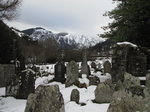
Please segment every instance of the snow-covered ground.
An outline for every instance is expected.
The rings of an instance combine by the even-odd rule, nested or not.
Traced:
[[[96,86],[89,86],[86,88],[78,88],[77,86],[73,86],[75,85],[66,88],[65,85],[58,82],[53,82],[49,83],[50,80],[53,79],[54,76],[52,75],[48,75],[50,76],[45,76],[37,78],[35,83],[35,87],[37,87],[40,85],[55,85],[55,84],[59,86],[60,91],[62,94],[64,99],[65,107],[65,112],[107,112],[107,111],[109,104],[100,104],[94,103],[91,101],[95,99],[95,97],[94,92],[96,88]],[[26,102],[27,100],[16,99],[12,97],[1,97],[5,95],[5,88],[0,88],[0,108],[0,112],[24,112],[25,106],[26,106]],[[76,102],[70,101],[70,97],[71,91],[74,89],[78,89],[80,93],[80,101],[78,102],[83,103],[87,105],[82,106],[79,104],[74,103]],[[102,82],[110,78],[111,78],[109,74],[104,75],[103,76],[101,72],[97,72],[95,73],[92,71],[91,71],[93,75],[98,76],[101,82]],[[44,66],[40,66],[40,69],[46,71],[50,73],[54,73],[54,65],[46,65]],[[83,77],[78,80],[81,82],[85,82],[88,86],[88,79],[87,79],[84,74]],[[100,62],[102,64],[103,62],[104,61]],[[90,63],[92,62],[87,62]]]

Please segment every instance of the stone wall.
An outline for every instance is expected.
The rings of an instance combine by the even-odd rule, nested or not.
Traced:
[[[12,76],[15,74],[15,69],[14,65],[10,64],[0,64],[0,87],[4,87],[6,85],[6,81]]]

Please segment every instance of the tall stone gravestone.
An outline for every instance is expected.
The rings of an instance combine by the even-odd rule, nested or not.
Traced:
[[[59,61],[58,61],[55,66],[55,76],[53,80],[56,81],[64,83],[65,82],[65,78],[66,68],[63,62]]]
[[[124,73],[127,72],[132,74],[133,75],[138,77],[141,76],[145,75],[146,70],[146,66],[147,62],[146,63],[147,57],[144,53],[142,49],[142,48],[139,47],[131,43],[118,43],[120,44],[116,44],[113,48],[112,65],[112,70],[111,74],[112,76],[113,82],[117,82],[119,80],[123,81],[124,79]]]
[[[35,72],[30,69],[27,69],[23,71],[18,75],[16,75],[10,78],[11,79],[7,82],[6,87],[6,96],[12,96],[16,98],[24,99],[28,99],[27,98],[30,93],[34,93],[35,89]]]
[[[104,74],[107,73],[111,73],[111,63],[109,61],[105,61],[103,65],[104,67]]]
[[[68,63],[66,73],[66,87],[70,86],[76,82],[77,81],[78,81],[79,76],[78,67],[75,61],[72,61]]]
[[[21,82],[19,90],[19,94],[18,98],[27,99],[27,98],[30,93],[34,93],[35,91],[35,76],[36,76],[35,72],[31,69],[27,69],[23,71],[22,71],[20,75],[21,79],[20,78]]]
[[[0,87],[2,87],[6,86],[6,84],[7,80],[8,80],[13,76],[15,75],[15,66],[11,64],[0,64]]]
[[[82,59],[81,70],[81,74],[86,74],[87,76],[88,78],[91,73],[90,72],[90,68],[88,64],[87,63],[87,50],[84,48],[82,52]]]

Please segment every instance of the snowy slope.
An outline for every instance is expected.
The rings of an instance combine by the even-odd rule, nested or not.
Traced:
[[[43,40],[48,38],[52,38],[56,40],[58,44],[62,47],[67,45],[74,46],[74,48],[79,48],[92,46],[98,43],[105,41],[105,40],[97,36],[94,37],[88,36],[83,35],[71,34],[64,32],[56,33],[52,32],[40,27],[36,27],[38,28],[33,28],[22,31],[27,34],[35,40]]]

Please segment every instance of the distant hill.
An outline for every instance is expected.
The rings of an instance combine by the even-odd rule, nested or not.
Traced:
[[[32,40],[37,40],[39,41],[44,40],[48,38],[54,38],[52,39],[56,40],[57,43],[60,48],[65,49],[78,49],[80,48],[94,46],[96,44],[104,41],[105,40],[101,38],[94,36],[96,37],[91,37],[83,35],[80,35],[70,34],[66,32],[54,33],[51,31],[49,31],[45,29],[40,27],[35,27],[37,28],[32,28],[24,30],[22,32],[28,35],[34,39]]]

